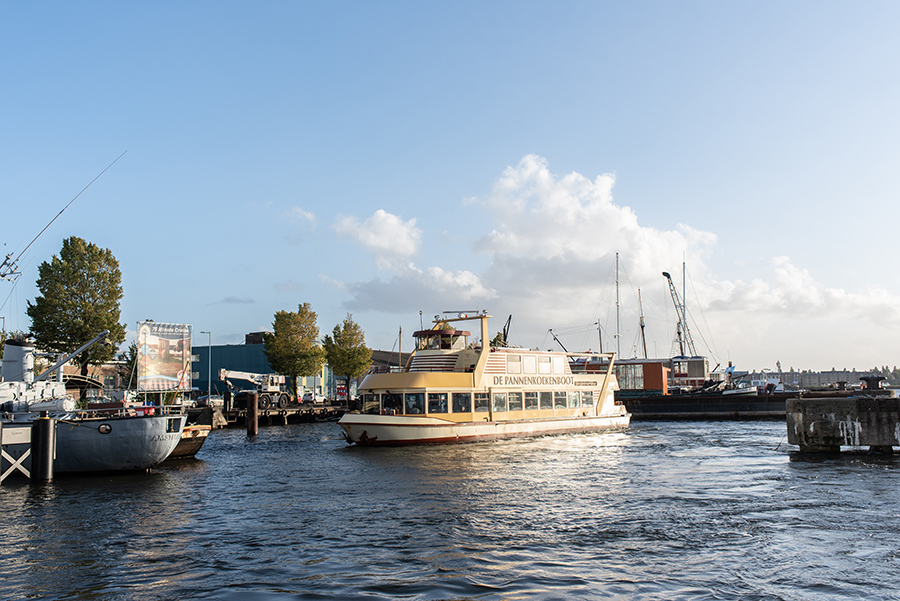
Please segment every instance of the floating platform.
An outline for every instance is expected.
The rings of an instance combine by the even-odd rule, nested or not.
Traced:
[[[900,399],[895,397],[873,396],[857,396],[848,398],[799,398],[786,400],[787,439],[790,444],[798,445],[801,452],[839,452],[842,447],[866,447],[875,452],[892,453],[894,447],[900,447]]]

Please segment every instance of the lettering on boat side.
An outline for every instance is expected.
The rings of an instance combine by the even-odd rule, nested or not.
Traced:
[[[180,438],[180,434],[174,433],[169,434],[160,434],[152,436],[150,439],[151,442],[155,442],[171,440]]]
[[[570,376],[494,376],[493,386],[511,386],[530,385],[541,386],[539,385],[549,386],[572,385],[574,381],[574,377]]]

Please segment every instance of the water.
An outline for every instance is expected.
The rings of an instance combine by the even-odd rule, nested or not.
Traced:
[[[251,441],[243,430],[215,430],[196,460],[164,467],[148,475],[63,479],[42,488],[8,480],[0,490],[1,599],[164,599],[424,599],[900,599],[896,585],[900,551],[900,458],[857,454],[815,459],[798,456],[786,443],[784,422],[635,422],[628,431],[437,447],[370,449],[347,447],[334,423],[265,428]]]

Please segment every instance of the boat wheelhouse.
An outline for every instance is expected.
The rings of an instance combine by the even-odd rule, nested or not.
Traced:
[[[488,345],[487,312],[481,311],[436,317],[434,328],[415,332],[416,348],[402,370],[368,373],[358,385],[362,407],[359,413],[346,413],[339,422],[349,443],[365,445],[391,445],[464,442],[477,440],[591,431],[627,427],[630,417],[623,406],[613,399],[617,388],[613,353],[568,353],[504,347],[492,348]],[[452,323],[461,321],[479,321],[482,345],[469,344],[470,332],[453,328]]]

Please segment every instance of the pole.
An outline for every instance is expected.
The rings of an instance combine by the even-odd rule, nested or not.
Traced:
[[[620,330],[619,301],[619,254],[617,251],[616,256],[616,331],[616,353],[617,357],[621,357],[620,344]]]
[[[246,411],[246,424],[248,436],[255,436],[258,432],[258,394],[254,392],[248,396]]]
[[[46,411],[42,411],[39,418],[32,422],[31,448],[32,466],[30,478],[32,483],[47,483],[52,482],[54,474],[54,464],[56,445],[56,420],[49,417]]]
[[[207,359],[208,365],[208,376],[207,399],[207,406],[210,406],[211,400],[211,331],[202,331],[199,333],[203,334],[204,333],[208,335],[208,355]]]

